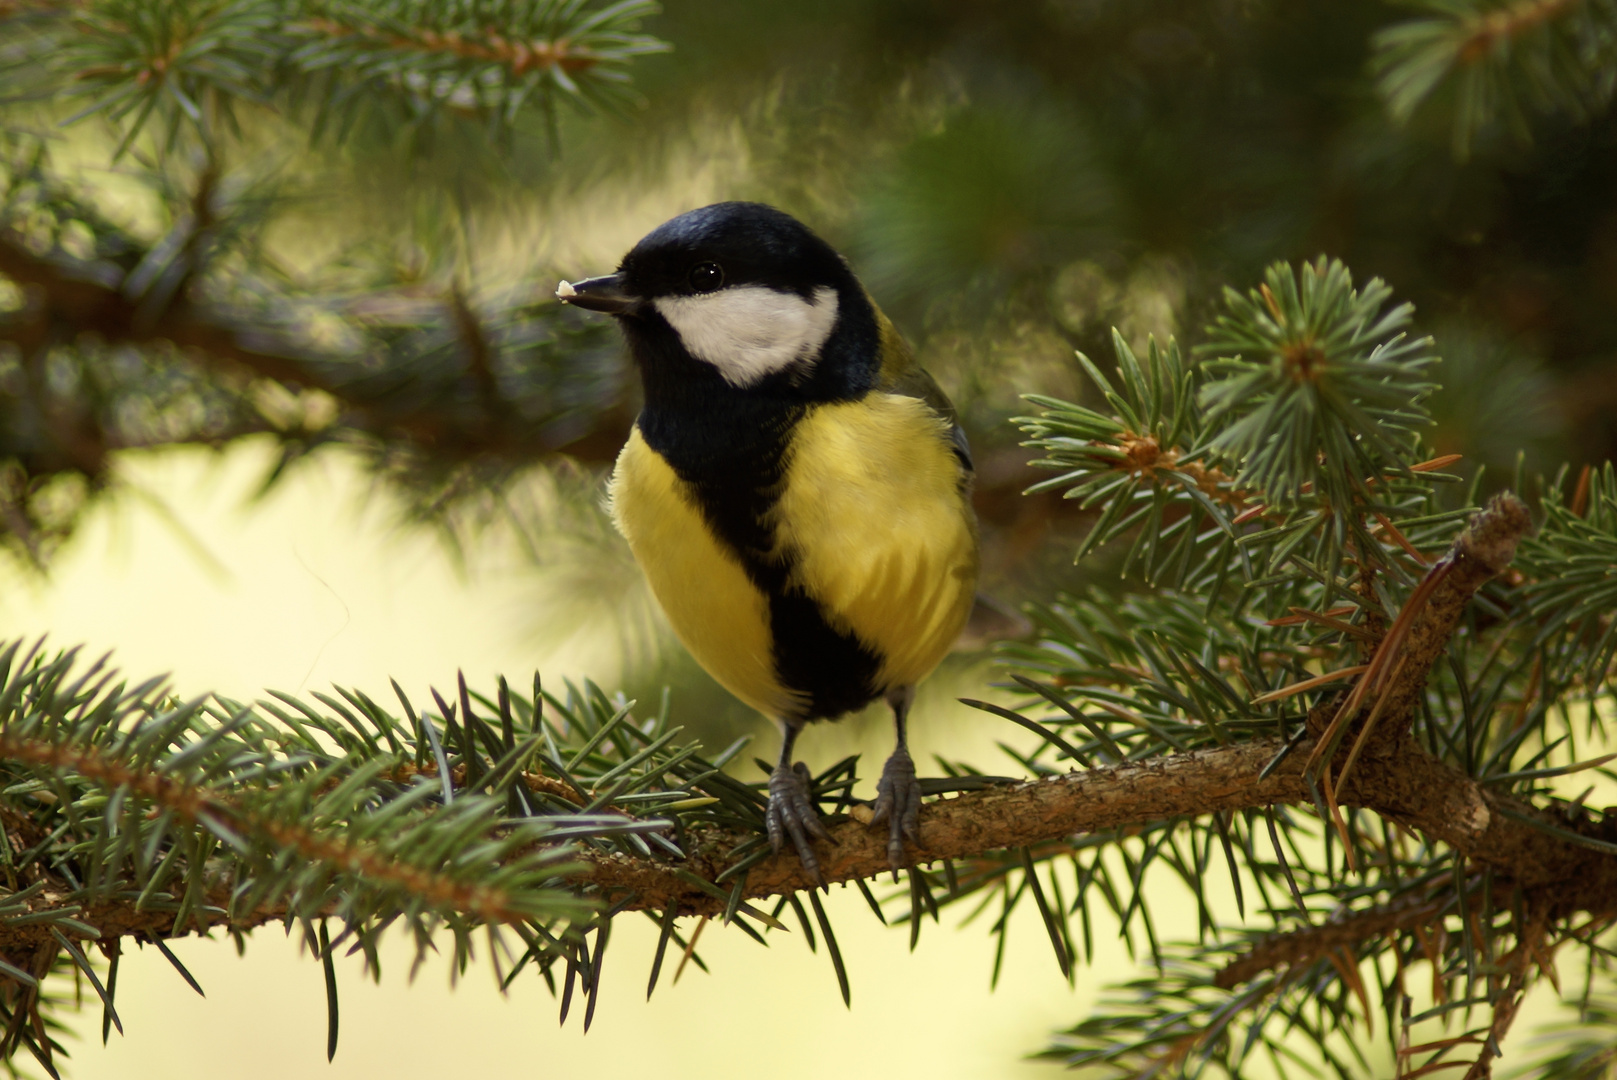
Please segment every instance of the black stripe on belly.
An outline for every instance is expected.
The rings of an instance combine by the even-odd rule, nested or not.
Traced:
[[[768,520],[784,479],[784,462],[792,431],[805,410],[801,404],[763,401],[735,395],[701,417],[648,407],[638,422],[645,441],[691,486],[704,515],[715,534],[737,554],[750,579],[769,600],[774,670],[782,685],[808,699],[805,708],[790,720],[834,718],[863,707],[880,695],[875,682],[883,659],[851,633],[832,628],[818,602],[790,583],[796,554],[778,544]]]
[[[851,633],[842,633],[829,626],[818,603],[796,589],[769,593],[773,651],[777,675],[785,686],[808,695],[810,701],[802,719],[834,718],[863,707],[879,695],[875,683],[882,660]]]

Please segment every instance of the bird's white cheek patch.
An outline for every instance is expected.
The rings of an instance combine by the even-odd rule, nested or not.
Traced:
[[[814,357],[829,336],[837,319],[838,305],[835,289],[823,286],[816,289],[812,300],[756,284],[722,289],[709,294],[659,298],[653,302],[656,309],[678,333],[690,355],[716,367],[727,382],[742,388],[801,361]]]

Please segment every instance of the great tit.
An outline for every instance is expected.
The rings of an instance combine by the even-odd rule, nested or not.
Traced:
[[[609,483],[612,513],[676,633],[699,663],[735,696],[777,721],[783,735],[780,758],[769,779],[767,830],[776,852],[789,835],[812,881],[824,883],[812,841],[830,839],[810,797],[809,771],[791,758],[795,739],[808,721],[836,718],[883,697],[893,712],[898,741],[882,772],[871,824],[888,826],[888,859],[894,870],[909,864],[903,842],[919,843],[920,790],[906,742],[906,722],[916,685],[946,655],[972,610],[978,566],[977,527],[970,501],[973,460],[952,406],[836,251],[797,219],[764,204],[726,201],[683,213],[643,237],[613,273],[558,286],[559,300],[617,318],[644,387],[644,404]]]

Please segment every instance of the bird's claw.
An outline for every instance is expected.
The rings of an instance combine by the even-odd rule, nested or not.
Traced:
[[[769,798],[766,816],[767,833],[772,848],[777,855],[782,849],[785,837],[789,835],[803,865],[813,883],[823,888],[825,884],[812,843],[813,838],[829,842],[831,838],[810,795],[811,776],[805,764],[799,761],[789,768],[783,762],[771,773],[768,786]]]
[[[916,776],[913,762],[906,748],[901,744],[887,760],[877,787],[878,793],[870,823],[872,827],[884,823],[888,825],[889,837],[887,847],[888,859],[896,883],[898,871],[912,864],[903,847],[905,839],[920,847],[919,815],[921,792]]]

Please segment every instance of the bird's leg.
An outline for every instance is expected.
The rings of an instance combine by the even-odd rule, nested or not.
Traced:
[[[825,883],[812,845],[812,838],[828,841],[832,838],[821,820],[810,793],[811,776],[805,763],[792,763],[792,748],[801,727],[782,722],[783,743],[779,760],[769,779],[769,796],[766,818],[767,833],[772,847],[777,854],[781,851],[785,836],[789,835],[802,863],[810,878],[816,885],[824,887]]]
[[[896,882],[898,870],[911,864],[904,848],[905,839],[920,847],[919,816],[921,794],[913,762],[908,750],[906,729],[907,715],[914,698],[914,687],[905,686],[888,692],[886,699],[893,711],[897,738],[895,749],[886,762],[877,788],[878,794],[870,824],[874,826],[885,822],[888,826],[888,859]]]

